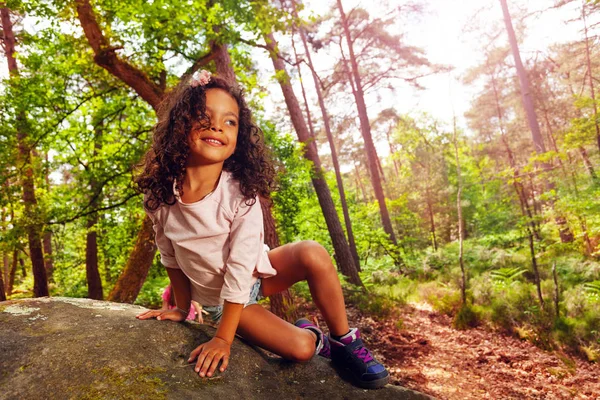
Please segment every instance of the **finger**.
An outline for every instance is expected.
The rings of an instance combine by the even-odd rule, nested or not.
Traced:
[[[202,377],[206,376],[207,371],[211,364],[215,356],[215,354],[213,353],[209,353],[205,358],[202,364],[199,374]]]
[[[206,373],[207,377],[211,377],[216,369],[219,363],[224,355],[222,354],[217,354],[212,360],[212,361]]]
[[[228,355],[224,355],[222,359],[222,361],[220,369],[221,372],[224,372],[228,366],[229,362],[229,357]]]
[[[204,349],[198,356],[195,369],[196,372],[199,373],[208,354]]]
[[[142,319],[143,320],[156,317],[156,316],[160,314],[161,313],[153,310],[152,311],[148,311],[144,313],[137,316],[138,319]]]
[[[188,361],[188,363],[192,362],[195,358],[196,359],[202,350],[204,345],[200,345],[191,352]]]

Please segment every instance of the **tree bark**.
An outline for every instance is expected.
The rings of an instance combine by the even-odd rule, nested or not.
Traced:
[[[17,139],[20,169],[20,178],[23,189],[22,196],[25,208],[25,222],[29,245],[30,255],[34,280],[34,286],[33,290],[35,298],[49,295],[46,271],[44,264],[44,258],[42,249],[40,229],[40,224],[36,222],[37,216],[36,217],[37,202],[35,194],[34,179],[31,156],[31,149],[28,143],[28,139],[26,117],[23,111],[19,111],[17,118]],[[15,39],[10,18],[10,10],[5,7],[0,9],[4,38],[4,47],[7,60],[10,78],[16,78],[19,74],[18,66],[14,56],[15,50]]]
[[[134,302],[146,278],[156,252],[156,245],[154,239],[154,233],[151,219],[146,216],[143,221],[142,226],[138,234],[136,243],[123,272],[120,276],[114,288],[108,297],[109,301],[128,303]]]
[[[102,300],[103,298],[103,292],[102,283],[98,267],[98,250],[96,225],[98,221],[98,213],[93,213],[88,216],[86,225],[87,229],[86,242],[86,274],[88,289],[88,298]],[[102,190],[93,174],[89,182],[91,199],[90,206],[91,209],[97,209],[102,197]],[[103,121],[99,120],[94,122],[95,129],[94,142],[93,159],[95,159],[99,151],[102,147],[102,137]],[[92,162],[91,167],[95,168]]]
[[[96,64],[104,68],[132,88],[136,93],[156,110],[164,96],[164,92],[161,87],[150,80],[144,72],[131,65],[117,56],[116,51],[117,48],[111,45],[104,35],[97,21],[96,17],[89,0],[75,0],[77,15],[86,37],[93,50],[95,55],[94,60]]]
[[[13,290],[16,272],[18,261],[18,250],[16,249],[14,250],[13,251],[13,258],[8,279],[6,292],[8,296],[11,296]]]
[[[455,156],[457,172],[457,201],[458,227],[459,249],[459,263],[461,270],[461,287],[462,305],[467,306],[466,287],[466,275],[463,256],[463,222],[461,198],[462,190],[462,183],[458,145],[458,138],[456,126],[456,118],[454,118],[453,129],[453,139],[455,151]]]
[[[336,177],[336,180],[342,207],[348,240],[355,267],[359,272],[361,271],[360,260],[357,250],[347,203],[336,147],[331,128],[329,115],[325,106],[324,98],[314,66],[303,28],[299,27],[299,34],[305,51],[305,55],[311,72],[323,120],[324,126],[331,152],[332,160]],[[294,3],[294,15],[297,17],[295,0]],[[300,63],[298,67],[300,70]]]
[[[86,251],[86,274],[88,289],[88,298],[102,300],[103,298],[103,292],[102,283],[98,268],[98,257],[97,234],[95,226],[97,224],[98,218],[97,214],[92,214],[87,220]]]
[[[8,269],[9,268],[8,257],[6,254],[3,254],[3,262],[2,269],[0,272],[0,301],[6,301],[6,296],[4,280],[5,273]]]
[[[43,247],[45,266],[48,279],[52,281],[53,277],[53,273],[54,267],[53,263],[52,242],[52,233],[49,231],[45,231],[43,237]]]
[[[363,285],[354,264],[353,259],[333,202],[329,189],[323,175],[323,171],[315,142],[311,138],[299,104],[292,87],[283,61],[279,56],[276,49],[277,44],[273,36],[270,32],[264,36],[279,81],[292,122],[300,142],[304,143],[304,157],[312,162],[313,166],[311,178],[314,187],[325,218],[335,252],[335,258],[342,274],[348,277],[350,282],[359,285]]]
[[[354,53],[353,44],[349,29],[347,20],[342,5],[341,0],[337,0],[337,4],[341,15],[341,20],[348,47],[352,74],[349,80],[354,83],[353,91],[358,111],[362,134],[369,164],[369,169],[372,183],[377,200],[379,204],[380,212],[384,229],[393,244],[397,246],[397,242],[385,200],[385,197],[379,172],[378,159],[370,128],[370,124],[364,99],[364,95],[356,58]]]

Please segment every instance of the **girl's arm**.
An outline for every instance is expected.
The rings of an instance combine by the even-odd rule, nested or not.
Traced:
[[[189,312],[191,304],[191,295],[190,282],[189,278],[185,275],[181,269],[167,268],[167,272],[170,279],[171,285],[174,295],[177,309],[182,315],[184,311],[183,319],[185,319]],[[161,319],[160,317],[156,319]]]
[[[227,367],[229,362],[230,350],[239,322],[244,305],[225,301],[223,311],[222,317],[215,335],[210,341],[199,346],[193,350],[188,361],[191,362],[197,358],[195,370],[202,377],[206,376],[211,377],[222,359],[220,370],[222,373]]]
[[[191,296],[190,281],[180,268],[167,268],[167,272],[171,282],[171,289],[173,292],[175,297],[176,309],[172,309],[150,310],[136,316],[136,318],[143,320],[152,318],[156,318],[158,320],[169,320],[179,322],[184,321],[188,315],[191,304]]]

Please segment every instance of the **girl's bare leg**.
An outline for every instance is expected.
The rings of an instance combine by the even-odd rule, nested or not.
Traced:
[[[277,276],[262,279],[262,290],[264,295],[268,296],[283,290],[302,280],[307,280],[314,302],[321,312],[332,335],[345,335],[349,330],[344,301],[340,283],[329,254],[324,247],[314,241],[304,241],[285,245],[270,251],[268,255],[272,265],[277,271]],[[248,306],[242,313],[238,329],[238,333],[255,344],[284,357],[300,361],[310,359],[314,353],[316,336],[311,331],[298,328],[286,322],[259,306]]]
[[[345,335],[349,330],[345,304],[339,279],[335,267],[327,250],[321,245],[313,241],[303,241],[285,245],[273,250],[268,253],[271,262],[278,275],[262,280],[263,294],[267,296],[277,293],[290,287],[295,283],[305,279],[308,283],[313,300],[320,311],[332,335]]]

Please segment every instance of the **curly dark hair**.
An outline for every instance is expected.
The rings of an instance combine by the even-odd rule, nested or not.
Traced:
[[[274,183],[275,171],[269,152],[265,145],[263,132],[252,120],[252,114],[244,98],[242,89],[236,84],[232,85],[218,77],[212,76],[208,84],[194,87],[190,86],[190,79],[185,79],[165,98],[158,110],[158,121],[154,128],[153,143],[143,162],[143,171],[135,180],[139,191],[147,195],[143,205],[150,211],[155,211],[162,205],[173,205],[176,201],[173,188],[174,181],[179,194],[183,196],[183,183],[186,172],[186,164],[189,153],[188,138],[193,126],[210,127],[210,120],[206,112],[206,90],[216,88],[224,90],[236,100],[239,108],[238,137],[235,152],[224,162],[223,169],[231,173],[239,182],[241,191],[248,205],[254,204],[256,195],[269,199],[271,191],[275,189]]]

